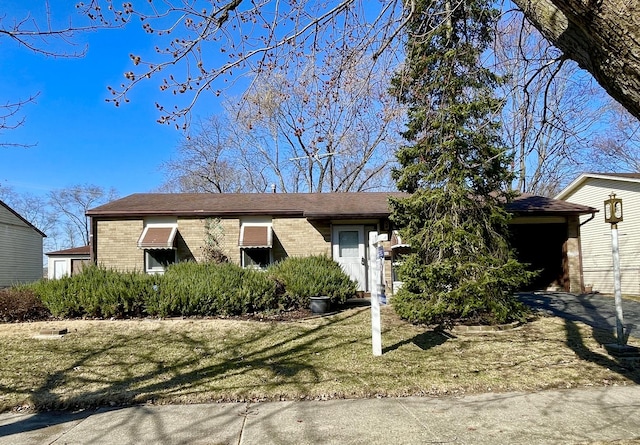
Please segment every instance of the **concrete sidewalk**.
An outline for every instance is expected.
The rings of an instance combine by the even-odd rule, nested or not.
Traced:
[[[417,444],[436,443],[459,444],[564,444],[640,438],[640,386],[629,386],[522,393],[487,394],[453,398],[408,398],[337,400],[321,402],[277,402],[246,404],[239,403],[157,406],[137,406],[111,410],[103,409],[76,413],[0,414],[0,444],[208,444],[259,445],[278,444]]]

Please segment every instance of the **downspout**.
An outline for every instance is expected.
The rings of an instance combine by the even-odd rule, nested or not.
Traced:
[[[592,212],[591,215],[592,216],[583,222],[579,224],[580,227],[589,222],[595,218],[595,213],[597,212]]]
[[[90,262],[93,264],[97,264],[96,261],[97,259],[95,242],[94,241],[94,235],[95,231],[94,228],[95,222],[94,218],[90,216],[89,233],[90,258]]]

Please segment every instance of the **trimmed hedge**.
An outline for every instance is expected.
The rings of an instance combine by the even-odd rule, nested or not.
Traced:
[[[151,315],[168,316],[175,315],[190,316],[237,315],[268,310],[276,307],[276,284],[261,272],[242,268],[231,263],[213,264],[215,263],[200,264],[186,262],[170,266],[162,277],[158,291],[149,301],[148,311]]]
[[[325,295],[330,297],[332,303],[341,303],[356,293],[357,285],[345,274],[337,263],[323,255],[301,258],[289,258],[270,267],[267,272],[244,268],[230,263],[215,264],[211,263],[200,264],[188,262],[171,265],[163,275],[149,275],[138,272],[119,272],[97,266],[86,266],[80,274],[55,280],[43,280],[27,287],[55,317],[65,318],[80,317],[111,318],[128,318],[146,316],[195,316],[240,315],[259,312],[284,310],[309,307],[309,297]]]
[[[349,276],[343,271],[339,264],[327,256],[318,255],[306,257],[290,257],[271,266],[268,270],[269,275],[283,286],[284,291],[279,300],[286,306],[305,307],[309,305],[310,297],[319,296],[329,296],[332,304],[340,304],[345,302],[347,298],[354,296],[357,291],[357,283],[351,280]]]
[[[119,272],[97,266],[88,266],[83,268],[82,273],[72,276],[54,280],[43,280],[31,286],[34,291],[55,317],[69,317],[126,318],[146,315],[146,303],[155,292],[154,288],[158,283],[158,276],[142,274],[137,272]]]

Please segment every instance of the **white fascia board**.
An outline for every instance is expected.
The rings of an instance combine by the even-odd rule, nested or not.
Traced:
[[[640,183],[640,179],[616,176],[613,176],[605,174],[583,173],[560,192],[553,198],[556,199],[563,200],[574,191],[584,182],[589,179],[599,179],[615,181],[624,182]]]

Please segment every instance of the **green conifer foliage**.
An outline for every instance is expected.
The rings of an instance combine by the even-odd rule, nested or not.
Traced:
[[[406,65],[392,80],[392,93],[408,107],[408,124],[403,135],[408,144],[397,151],[398,168],[393,173],[399,189],[412,194],[405,199],[392,199],[392,219],[412,247],[413,253],[406,257],[399,270],[404,285],[394,297],[394,306],[399,316],[414,322],[434,324],[449,324],[457,322],[500,323],[522,318],[525,310],[512,293],[532,277],[525,267],[516,260],[507,240],[507,225],[509,218],[503,204],[512,197],[506,190],[511,179],[508,167],[510,160],[499,136],[501,100],[493,94],[500,79],[480,62],[491,41],[497,13],[488,0],[417,0],[415,12],[409,24]]]

